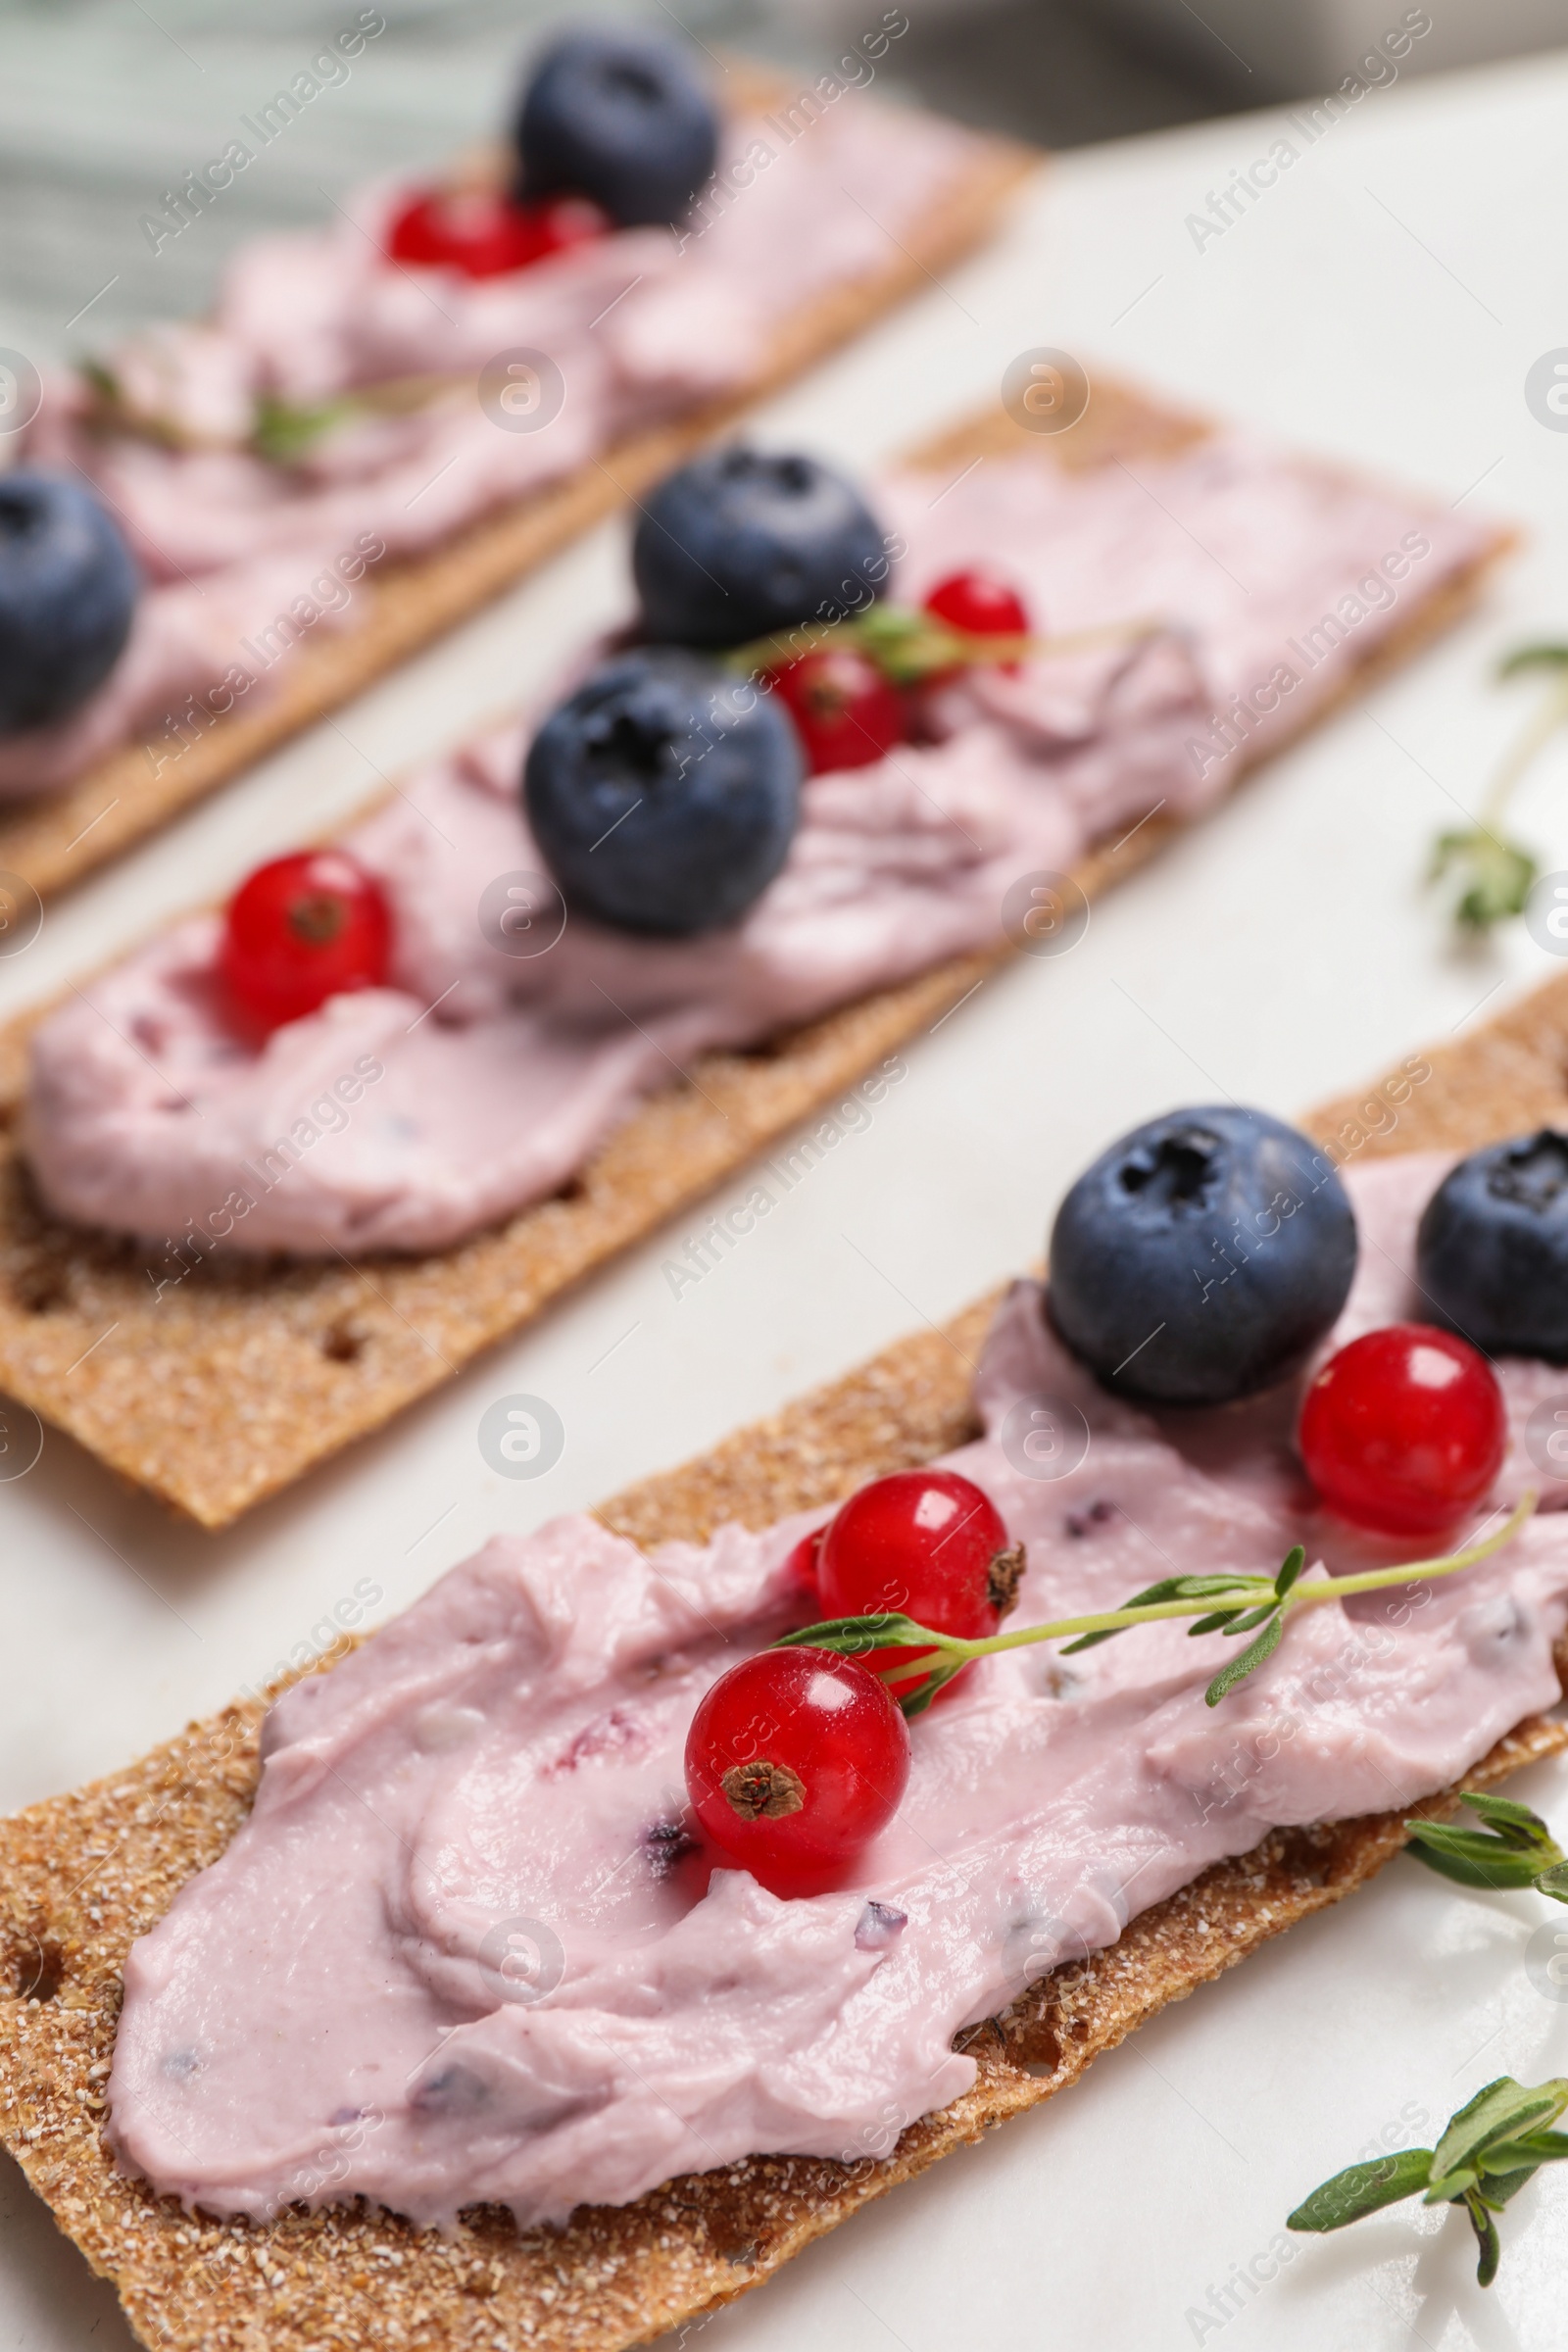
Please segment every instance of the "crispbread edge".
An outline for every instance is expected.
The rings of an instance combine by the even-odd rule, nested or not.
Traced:
[[[141,2339],[161,2352],[315,2352],[373,2344],[381,2352],[520,2343],[548,2352],[623,2352],[742,2294],[867,2201],[1076,2081],[1094,2057],[1297,1921],[1339,1900],[1384,1866],[1405,1841],[1398,1813],[1275,1834],[1134,1920],[1113,1947],[1054,1971],[1003,2016],[960,2037],[979,2070],[969,2094],[905,2131],[890,2156],[854,2165],[768,2156],[666,2183],[630,2207],[584,2209],[563,2232],[516,2232],[505,2213],[473,2211],[450,2239],[370,2211],[292,2215],[265,2229],[197,2219],[115,2174],[102,2136],[103,2093],[125,1954],[191,1874],[215,1860],[246,1813],[255,1784],[259,1701],[193,1725],[126,1772],[0,1823],[0,2138],[93,2267],[113,2281]],[[866,1479],[953,1448],[974,1433],[967,1373],[997,1299],[988,1298],[725,1442],[705,1458],[644,1482],[604,1506],[600,1517],[634,1541],[705,1540],[725,1518],[760,1527],[797,1508],[833,1502]],[[1430,1053],[1413,1087],[1407,1061],[1391,1084],[1328,1104],[1307,1126],[1344,1154],[1479,1143],[1568,1112],[1568,974],[1469,1038]],[[1531,1717],[1464,1778],[1487,1787],[1568,1745],[1562,1722]],[[1448,1791],[1417,1809],[1438,1818],[1455,1809]]]
[[[839,1010],[758,1053],[705,1056],[684,1083],[652,1098],[589,1161],[565,1193],[446,1251],[416,1259],[211,1262],[159,1298],[153,1292],[148,1250],[50,1221],[35,1201],[14,1144],[0,1140],[0,1387],[78,1441],[116,1472],[210,1529],[223,1526],[331,1453],[373,1430],[618,1251],[700,1200],[960,1002],[1008,952],[1001,948],[958,959]],[[1024,433],[1000,409],[950,430],[907,461],[939,472],[996,455],[1024,454],[1076,468],[1174,453],[1211,430],[1205,421],[1110,381],[1099,381],[1081,423],[1057,437]],[[1295,730],[1302,733],[1445,629],[1472,601],[1486,568],[1512,542],[1500,531],[1481,559],[1422,601]],[[1090,900],[1153,857],[1182,826],[1157,814],[1117,845],[1091,852],[1075,876]],[[33,1012],[0,1030],[0,1119],[21,1101]]]
[[[967,255],[994,229],[1010,196],[1045,161],[1039,152],[994,136],[970,132],[972,156],[962,175],[902,243],[890,238],[891,258],[879,271],[829,291],[795,314],[775,335],[766,364],[739,390],[674,420],[627,436],[563,479],[469,525],[429,556],[390,564],[356,590],[360,617],[352,628],[326,629],[293,658],[277,688],[251,712],[236,710],[156,772],[140,737],[104,756],[63,789],[0,808],[0,874],[18,876],[46,899],[163,825],[466,618],[629,499],[636,497],[742,414],[824,358]],[[737,99],[777,105],[786,85],[736,67]]]

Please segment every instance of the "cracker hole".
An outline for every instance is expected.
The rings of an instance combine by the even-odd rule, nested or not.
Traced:
[[[553,1201],[568,1204],[576,1202],[586,1198],[589,1188],[582,1175],[572,1175],[548,1198]]]
[[[68,1276],[60,1266],[44,1262],[21,1267],[13,1274],[10,1287],[17,1303],[28,1314],[43,1315],[72,1304]]]
[[[56,1997],[65,1977],[64,1952],[58,1940],[51,1936],[30,1937],[19,1957],[16,1974],[15,1994],[19,1999],[39,2003],[50,2002]]]
[[[1040,2020],[1030,2021],[1013,2038],[1007,2053],[1010,2065],[1035,2079],[1051,2078],[1059,2072],[1063,2061],[1061,2044],[1056,2033]]]
[[[340,1322],[329,1327],[320,1337],[319,1345],[322,1355],[332,1363],[351,1364],[359,1361],[363,1355],[366,1343],[365,1336],[352,1325]]]

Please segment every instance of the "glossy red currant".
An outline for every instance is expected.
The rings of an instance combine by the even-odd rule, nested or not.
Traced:
[[[909,1733],[898,1706],[871,1673],[854,1659],[805,1647],[763,1650],[721,1676],[704,1696],[691,1725],[684,1755],[688,1793],[700,1824],[716,1844],[774,1892],[793,1894],[829,1882],[887,1825],[902,1798],[909,1769]]]
[[[334,851],[295,854],[261,866],[243,883],[228,906],[220,952],[221,969],[229,989],[246,1015],[269,1031],[314,1011],[334,995],[385,983],[390,956],[391,919],[385,897],[373,877],[345,852]]]
[[[994,1634],[1014,1598],[1022,1556],[1009,1549],[1005,1525],[985,1492],[958,1472],[933,1468],[898,1472],[869,1484],[848,1499],[823,1533],[816,1570],[817,1592],[824,1618],[899,1610],[933,1630],[974,1640]],[[869,1661],[877,1670],[930,1654],[906,1646],[873,1652]],[[909,1690],[913,1679],[891,1686],[896,1696]],[[943,1690],[956,1690],[968,1668]]]
[[[529,203],[517,203],[495,191],[428,191],[416,196],[394,219],[387,235],[387,252],[392,260],[416,266],[452,268],[475,280],[512,272],[607,233],[612,224],[600,208],[582,197],[555,197]]]
[[[1489,1363],[1465,1341],[1434,1327],[1410,1322],[1374,1330],[1336,1352],[1307,1390],[1300,1416],[1298,1445],[1306,1469],[1329,1510],[1351,1523],[1392,1536],[1432,1536],[1451,1527],[1483,1500],[1494,1483],[1507,1446],[1507,1423],[1501,1389]]]
[[[822,649],[773,672],[772,683],[794,720],[811,774],[874,763],[906,735],[905,708],[896,688],[870,661],[853,650]]]
[[[1014,589],[998,575],[976,568],[949,574],[926,595],[923,608],[948,623],[953,628],[973,635],[1029,635],[1032,627],[1028,608]]]
[[[821,1546],[826,1531],[825,1527],[815,1530],[801,1540],[793,1548],[785,1561],[785,1578],[815,1609],[817,1596],[817,1570]]]

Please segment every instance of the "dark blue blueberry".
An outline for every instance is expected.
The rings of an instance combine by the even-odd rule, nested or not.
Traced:
[[[602,25],[567,34],[550,46],[538,61],[525,90],[515,131],[521,166],[517,192],[526,199],[565,193],[591,197],[620,225],[671,224],[681,220],[714,169],[719,133],[718,115],[681,44],[652,29]]]
[[[1232,1106],[1202,1106],[1169,1113],[1123,1136],[1075,1182],[1059,1209],[1050,1243],[1049,1314],[1058,1334],[1106,1386],[1136,1400],[1208,1406],[1250,1395],[1290,1374],[1336,1320],[1348,1295],[1356,1260],[1356,1229],[1348,1199],[1334,1169],[1305,1137],[1263,1112]]]
[[[681,1862],[702,1850],[701,1841],[691,1837],[683,1819],[656,1821],[643,1832],[642,1845],[653,1876],[661,1879],[669,1876]]]
[[[1523,1353],[1568,1363],[1568,1134],[1547,1130],[1491,1146],[1459,1161],[1435,1192],[1422,1216],[1417,1239],[1417,1274],[1424,1315],[1448,1325],[1485,1353]]]
[[[750,682],[677,648],[635,649],[605,663],[544,722],[528,753],[524,772],[524,808],[536,842],[572,909],[621,929],[672,936],[690,936],[732,923],[752,905],[785,860],[798,821],[802,760],[797,736],[783,709]]]
[[[878,522],[850,481],[809,456],[733,446],[702,456],[665,478],[649,496],[635,531],[631,558],[648,636],[657,641],[712,649],[730,648],[811,619],[835,619],[884,594],[889,568],[887,546]]]
[[[114,522],[92,493],[75,482],[39,471],[0,473],[0,736],[62,719],[81,705],[108,675],[127,641],[139,583],[135,565]]]

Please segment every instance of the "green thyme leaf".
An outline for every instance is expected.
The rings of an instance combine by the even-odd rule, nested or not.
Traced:
[[[89,358],[79,363],[78,371],[86,385],[96,394],[100,401],[109,406],[120,406],[122,391],[119,378],[107,365],[95,359]]]
[[[1265,1579],[1237,1572],[1206,1576],[1179,1576],[1166,1581],[1169,1598],[1201,1599],[1228,1593],[1254,1596],[1269,1590]]]
[[[1530,2161],[1516,2170],[1500,2174],[1488,2171],[1482,2184],[1478,2184],[1478,2192],[1488,2205],[1495,2211],[1502,2211],[1515,2195],[1526,2186],[1540,2169],[1538,2161]]]
[[[1349,2167],[1319,2186],[1288,2217],[1287,2227],[1294,2231],[1326,2233],[1335,2230],[1427,2188],[1433,2151],[1417,2147]]]
[[[1561,670],[1568,667],[1568,645],[1546,642],[1540,642],[1515,649],[1499,662],[1496,674],[1501,681],[1531,670]]]
[[[1205,1694],[1206,1703],[1211,1707],[1215,1706],[1244,1679],[1267,1660],[1279,1643],[1284,1628],[1283,1613],[1276,1607],[1253,1641],[1245,1651],[1220,1670],[1208,1686]]]
[[[885,602],[874,605],[840,624],[840,630],[896,684],[908,685],[958,667],[995,666],[1027,658],[1040,648],[1029,635],[976,634],[955,628],[929,612]]]
[[[1306,1557],[1304,1547],[1298,1544],[1287,1554],[1275,1583],[1276,1596],[1282,1600],[1305,1569]]]
[[[901,1613],[879,1613],[840,1618],[821,1622],[779,1636],[774,1646],[811,1646],[854,1657],[881,1648],[909,1646],[932,1649],[937,1642],[931,1631]]]
[[[1494,2279],[1500,2259],[1500,2243],[1494,2220],[1480,2197],[1472,2192],[1464,2201],[1479,2243],[1479,2255],[1476,2275],[1478,2285],[1488,2287]]]
[[[1219,1609],[1193,1622],[1188,1629],[1189,1639],[1213,1632],[1231,1629],[1238,1619],[1239,1612],[1233,1609]]]
[[[1463,2169],[1480,2170],[1479,2162],[1489,2147],[1516,2140],[1521,2134],[1554,2122],[1568,2104],[1568,2079],[1552,2079],[1538,2086],[1525,2086],[1506,2075],[1482,2087],[1452,2118],[1433,2153],[1432,2182],[1427,2201],[1438,2201],[1442,2180]]]
[[[1191,1636],[1219,1630],[1229,1636],[1238,1636],[1263,1624],[1272,1612],[1273,1603],[1284,1598],[1305,1567],[1305,1550],[1298,1544],[1287,1555],[1273,1586],[1271,1597],[1249,1611],[1216,1610],[1189,1628]]]
[[[256,401],[251,445],[257,455],[280,466],[296,464],[322,435],[354,414],[358,405],[352,398],[339,398],[310,407],[292,404],[270,394],[262,394]]]
[[[1518,1890],[1534,1886],[1539,1867],[1531,1857],[1510,1853],[1500,1842],[1483,1834],[1464,1831],[1443,1824],[1411,1823],[1410,1853],[1429,1868],[1458,1885],[1490,1891]]]
[[[1255,1608],[1234,1617],[1233,1621],[1224,1629],[1228,1638],[1237,1636],[1262,1625],[1274,1614],[1276,1604],[1271,1600]]]
[[[896,683],[914,683],[922,676],[962,663],[967,639],[923,612],[884,602],[839,624],[842,634],[854,639],[856,649],[868,657]]]
[[[1535,1886],[1540,1892],[1561,1902],[1568,1902],[1568,1861],[1563,1861],[1540,1872],[1536,1877]]]
[[[962,1668],[963,1660],[952,1659],[930,1667],[919,1684],[906,1691],[895,1694],[901,1709],[906,1719],[913,1719],[927,1710],[941,1690]],[[916,1662],[910,1661],[903,1667],[906,1674],[910,1672]]]
[[[1553,1861],[1560,1859],[1560,1852],[1544,1818],[1520,1802],[1482,1791],[1461,1790],[1460,1799],[1471,1810],[1494,1827],[1499,1838],[1522,1850],[1537,1850],[1548,1854]]]
[[[909,1717],[923,1713],[940,1690],[968,1661],[946,1644],[944,1638],[900,1612],[885,1612],[824,1621],[779,1636],[773,1646],[808,1646],[851,1657],[873,1657],[875,1652],[891,1649],[914,1649],[922,1655],[874,1670],[884,1683],[909,1681],[909,1689],[893,1692],[903,1712]],[[910,1679],[918,1673],[922,1678],[917,1684]]]
[[[1453,920],[1464,930],[1483,934],[1498,922],[1521,913],[1540,870],[1535,856],[1522,846],[1479,827],[1442,833],[1436,841],[1430,878],[1434,881],[1450,878],[1457,892],[1452,908]]]
[[[1407,1823],[1413,1856],[1459,1885],[1491,1890],[1506,1890],[1538,1886],[1549,1871],[1564,1869],[1564,1855],[1543,1818],[1517,1801],[1477,1791],[1462,1791],[1462,1801],[1491,1826],[1483,1832],[1415,1818]],[[1556,1886],[1544,1886],[1542,1890],[1568,1901],[1568,1876],[1565,1872],[1560,1893]]]
[[[1568,2159],[1568,2133],[1545,2130],[1524,2133],[1516,2139],[1490,2144],[1482,2157],[1482,2172],[1489,2200],[1501,2204],[1516,2192],[1516,2187],[1504,2187],[1503,2182],[1516,2181],[1518,2185],[1544,2163]]]
[[[1118,1605],[1126,1609],[1157,1605],[1177,1600],[1209,1598],[1225,1595],[1242,1595],[1250,1601],[1258,1592],[1263,1580],[1236,1573],[1211,1576],[1177,1576],[1163,1579]],[[1132,1628],[1110,1628],[1085,1635],[1063,1646],[1062,1655],[1075,1654]],[[1212,1612],[1215,1617],[1228,1618],[1233,1612],[1228,1610]]]

